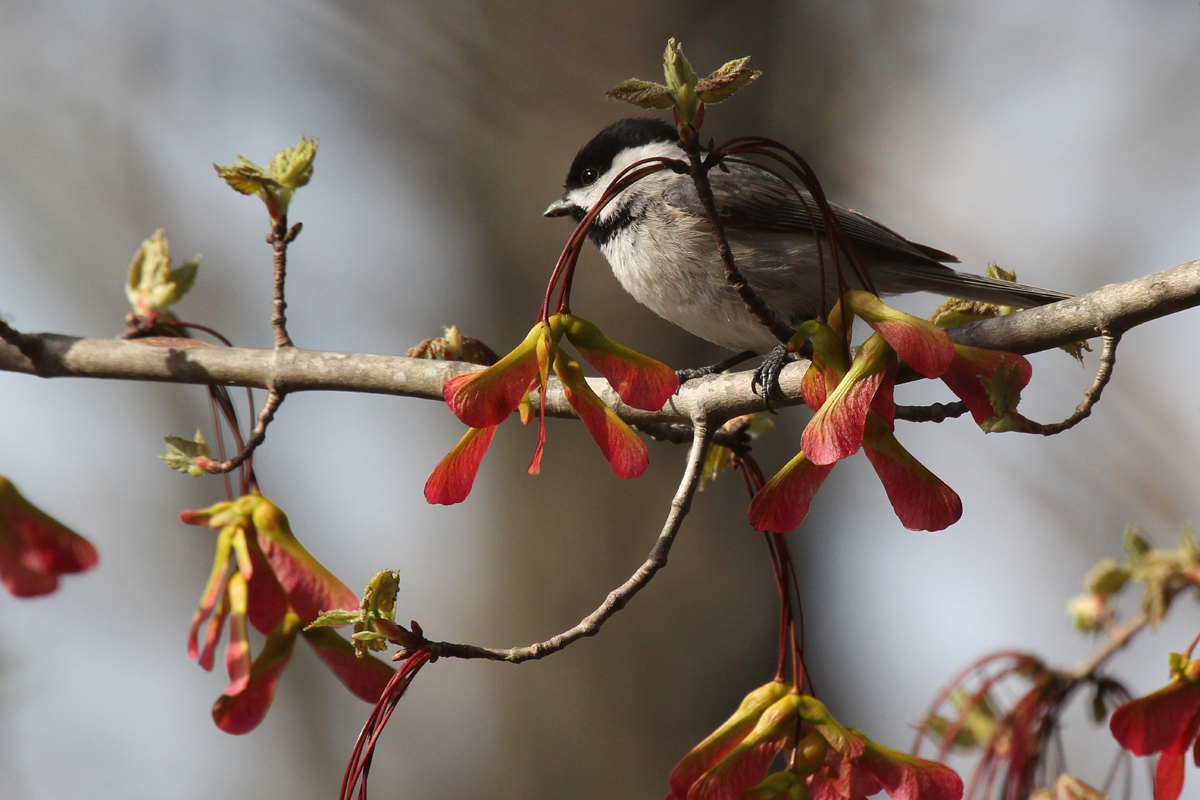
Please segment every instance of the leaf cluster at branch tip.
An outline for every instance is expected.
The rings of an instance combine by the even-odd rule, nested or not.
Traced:
[[[690,124],[696,117],[702,103],[718,103],[731,97],[736,91],[759,77],[763,73],[747,68],[749,56],[727,62],[704,79],[698,78],[682,51],[682,45],[672,38],[668,43],[664,55],[664,72],[666,85],[638,79],[627,79],[606,92],[607,97],[645,108],[665,109],[675,107],[684,121]]]
[[[240,155],[235,163],[228,166],[213,165],[218,175],[238,192],[247,195],[256,194],[264,201],[273,220],[286,216],[291,197],[295,190],[307,184],[311,178],[319,140],[303,138],[296,146],[287,148],[275,154],[266,170]]]

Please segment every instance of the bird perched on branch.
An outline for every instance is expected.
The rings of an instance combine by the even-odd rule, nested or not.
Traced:
[[[643,178],[616,196],[597,216],[588,235],[609,262],[620,284],[637,300],[662,317],[701,338],[749,357],[771,351],[780,344],[730,285],[691,175],[666,169]],[[808,192],[801,189],[808,211],[796,194],[796,189],[779,178],[745,164],[729,163],[708,173],[716,205],[736,264],[753,290],[778,317],[793,327],[816,317],[821,306],[816,229],[821,235],[826,267],[824,308],[830,309],[837,299],[837,282],[829,271],[830,251],[818,207]],[[832,210],[879,294],[888,295],[922,291],[1026,308],[1067,299],[1071,295],[953,270],[945,264],[959,262],[953,255],[907,239],[865,215],[831,204]],[[675,126],[660,119],[630,118],[611,124],[580,149],[568,172],[564,194],[544,211],[546,217],[569,216],[578,221],[600,200],[607,187],[626,167],[648,157],[688,160]],[[850,272],[846,273],[850,288],[862,288]]]

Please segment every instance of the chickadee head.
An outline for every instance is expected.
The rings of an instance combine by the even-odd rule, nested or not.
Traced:
[[[578,223],[599,199],[613,179],[628,166],[642,159],[658,156],[680,158],[684,154],[678,146],[678,134],[675,126],[661,119],[649,118],[627,118],[611,124],[580,149],[571,166],[566,179],[563,196],[548,207],[544,213],[545,217],[572,216]],[[621,204],[619,199],[613,201],[601,214],[602,218],[610,216]]]

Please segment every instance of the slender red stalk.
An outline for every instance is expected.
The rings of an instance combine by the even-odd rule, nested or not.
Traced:
[[[788,645],[788,635],[791,628],[791,619],[790,606],[785,578],[780,567],[780,557],[776,548],[773,536],[769,533],[764,532],[764,536],[770,555],[780,597],[780,618],[777,668],[774,680],[778,682],[783,682],[785,674],[787,649]]]
[[[223,461],[226,460],[226,455],[224,443],[224,438],[221,432],[220,423],[220,419],[218,413],[217,401],[210,387],[210,408],[218,455],[219,459]],[[226,494],[227,500],[232,501],[233,499],[231,481],[228,472],[223,472],[222,477]]]
[[[955,739],[965,724],[967,717],[999,682],[1014,674],[1020,668],[1021,664],[1013,664],[984,680],[979,687],[968,699],[959,710],[958,716],[943,732],[936,761],[944,761],[948,755]]]
[[[817,225],[808,201],[794,184],[778,172],[754,161],[726,156],[723,161],[745,165],[757,169],[773,176],[790,189],[800,202],[816,237]],[[824,249],[818,245],[817,250],[819,285],[819,302],[818,321],[824,322],[826,318],[825,297],[826,280],[825,276]],[[836,250],[833,255],[836,264]]]
[[[575,269],[582,247],[584,237],[599,214],[615,197],[627,188],[643,178],[668,167],[672,160],[658,157],[637,162],[624,170],[606,189],[600,200],[588,213],[577,228],[579,232],[578,242],[565,266],[563,281],[557,305],[557,312],[569,312],[569,297]],[[635,170],[638,165],[645,163],[650,165]]]
[[[724,154],[750,154],[772,159],[788,168],[804,186],[808,188],[819,208],[825,225],[825,235],[829,242],[837,285],[838,298],[843,297],[848,287],[841,265],[839,251],[844,252],[861,286],[871,293],[877,293],[872,282],[843,228],[833,213],[814,173],[799,155],[777,142],[759,137],[742,137],[729,142],[751,141],[758,144],[742,144],[736,147],[725,146]],[[852,326],[848,323],[844,329],[844,347],[847,362],[850,358],[850,341]],[[822,269],[821,280],[821,296],[819,302],[819,317],[825,319],[824,275]],[[784,150],[795,160],[791,161],[764,147],[774,147]],[[814,234],[820,254],[820,237],[814,228]]]
[[[1192,653],[1200,642],[1200,631],[1192,641],[1184,652],[1183,655],[1189,660],[1191,660]]]
[[[833,213],[815,173],[804,159],[792,149],[775,140],[764,137],[748,136],[731,139],[719,148],[719,152],[732,154],[743,147],[749,147],[746,151],[774,159],[790,169],[810,192],[820,208],[827,225],[827,234],[833,244],[835,240],[841,244],[863,283],[864,288],[872,293],[876,293],[864,269],[839,222]],[[791,161],[767,150],[762,148],[781,151],[789,157]],[[737,144],[737,148],[730,147]],[[836,257],[836,246],[834,252]]]
[[[177,327],[183,329],[188,332],[192,329],[199,330],[212,336],[228,347],[233,347],[232,342],[214,329],[204,325],[190,322],[174,321],[165,321],[159,320],[156,324],[163,327]]]
[[[540,320],[548,322],[551,294],[560,277],[566,270],[567,276],[559,296],[558,311],[566,311],[566,301],[569,297],[569,287],[583,242],[592,223],[598,215],[616,195],[640,179],[668,167],[676,161],[663,157],[655,157],[638,161],[623,170],[608,186],[600,199],[576,226],[560,255],[549,281],[540,313]]]
[[[790,652],[793,667],[792,684],[802,692],[806,683],[813,695],[812,683],[803,658],[804,625],[798,580],[785,535],[770,531],[765,537],[780,596],[780,629],[777,668],[775,680],[783,682],[788,656]],[[734,453],[733,466],[741,472],[748,491],[752,498],[766,483],[766,479],[756,461],[750,455]],[[794,596],[797,610],[793,613],[792,600]]]
[[[1020,667],[1027,663],[1032,658],[1027,654],[1016,651],[1001,651],[983,657],[963,668],[947,682],[935,697],[924,716],[922,725],[918,728],[911,751],[913,756],[919,756],[921,745],[928,729],[928,721],[932,719],[939,709],[949,698],[952,692],[962,684],[968,677],[992,663],[1004,659],[1011,659],[1018,663],[1013,666]]]
[[[359,786],[358,799],[366,800],[367,780],[376,745],[393,711],[422,666],[430,660],[432,653],[427,649],[419,649],[412,652],[392,677],[368,718],[355,743],[339,792],[339,800],[351,800],[356,785]]]
[[[219,407],[237,444],[238,452],[242,452],[245,446],[236,412],[225,386],[209,385],[209,392],[218,454],[221,461],[226,461],[222,431],[216,411]],[[158,320],[155,324],[163,327],[180,329],[186,335],[190,335],[193,330],[201,331],[213,337],[227,347],[233,347],[233,342],[216,330],[203,324],[173,320],[167,321]],[[254,476],[251,455],[239,469],[241,495],[247,494],[254,483]],[[246,390],[249,409],[249,418],[254,420],[255,414],[252,391],[248,386]],[[232,490],[227,471],[222,473],[227,497],[232,500]]]

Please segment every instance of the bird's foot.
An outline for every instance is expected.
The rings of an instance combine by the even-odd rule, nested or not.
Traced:
[[[720,373],[757,355],[752,351],[745,351],[719,362],[705,367],[676,370],[675,374],[681,386],[688,381],[701,377]]]
[[[776,346],[766,357],[762,363],[755,371],[752,381],[752,390],[762,397],[769,412],[776,413],[771,405],[772,399],[783,400],[785,396],[779,384],[779,377],[784,367],[793,360],[793,356],[783,344]]]

